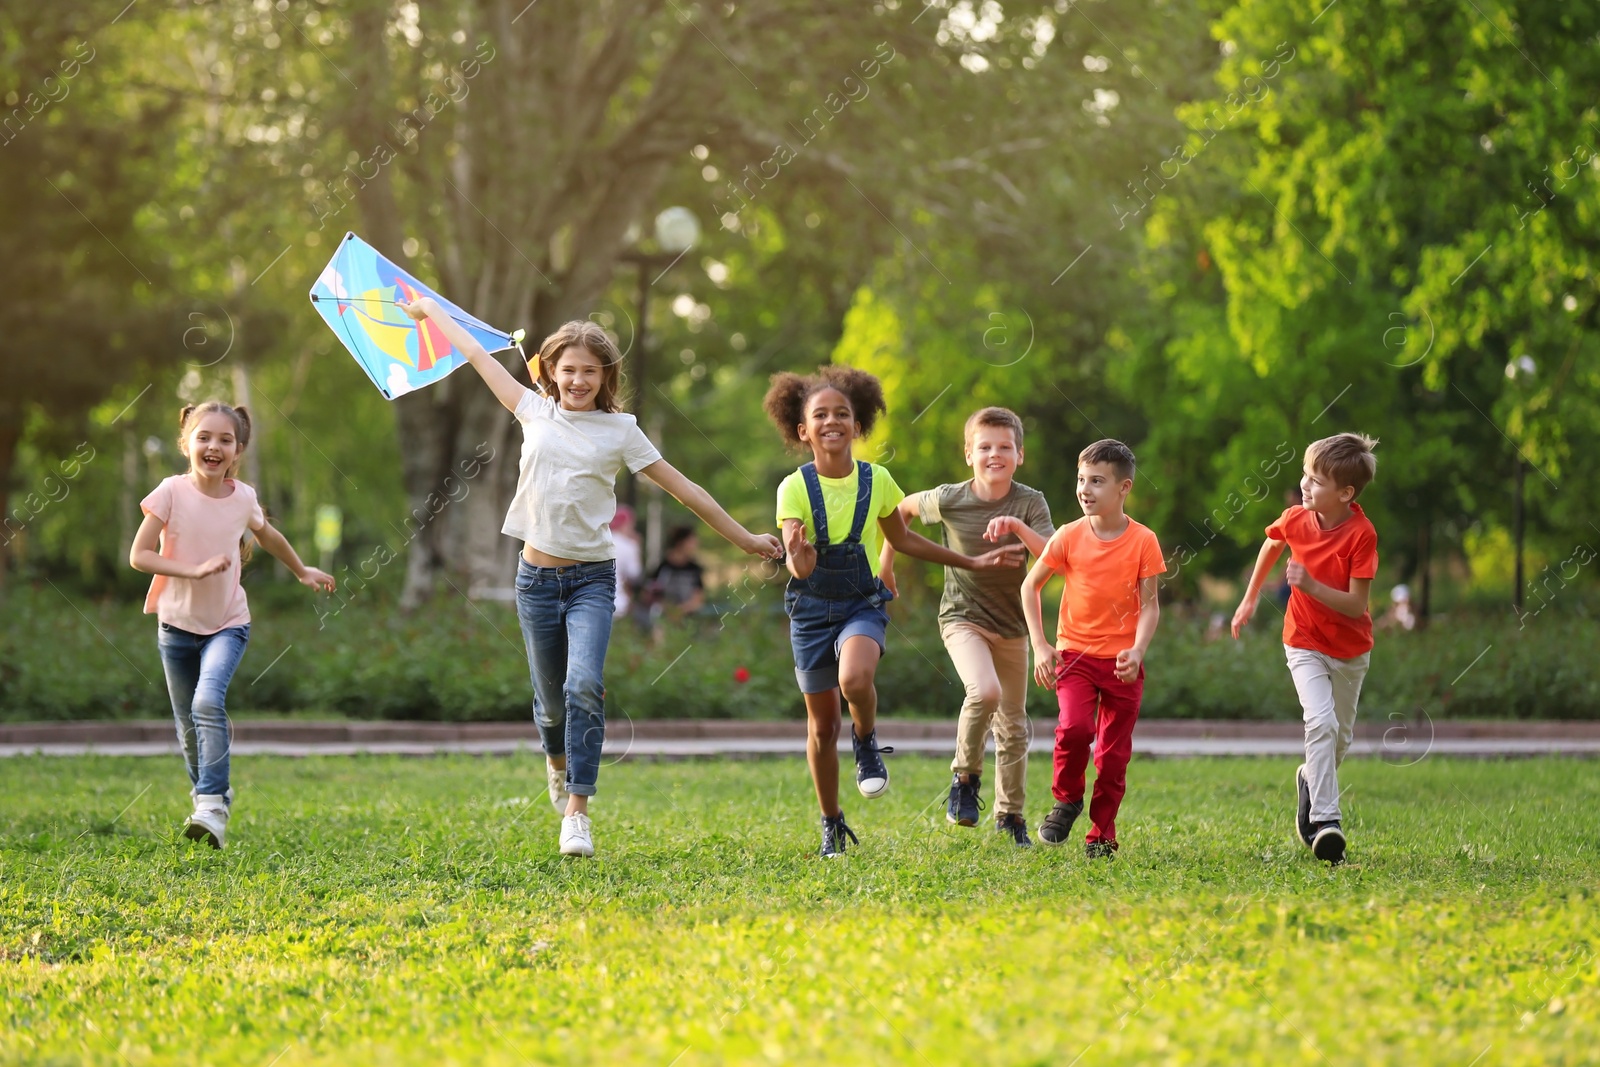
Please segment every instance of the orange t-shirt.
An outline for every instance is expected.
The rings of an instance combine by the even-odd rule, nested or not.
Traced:
[[[1265,531],[1268,538],[1284,542],[1312,578],[1340,592],[1349,591],[1351,579],[1374,579],[1378,564],[1376,531],[1358,504],[1351,504],[1353,516],[1331,529],[1323,530],[1316,514],[1297,504],[1290,507]],[[1351,659],[1370,651],[1373,646],[1371,612],[1364,612],[1358,619],[1344,615],[1298,589],[1291,590],[1282,639],[1285,645],[1317,651],[1336,659]]]
[[[1048,542],[1040,559],[1053,571],[1064,576],[1066,587],[1060,605],[1057,648],[1110,659],[1133,645],[1140,613],[1139,580],[1164,573],[1166,569],[1156,535],[1147,527],[1130,518],[1124,533],[1109,541],[1098,538],[1086,516],[1059,528]]]

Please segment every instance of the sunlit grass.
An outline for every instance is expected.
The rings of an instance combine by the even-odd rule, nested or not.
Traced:
[[[1330,871],[1291,839],[1290,760],[1136,761],[1118,830],[1124,849],[1115,863],[1088,863],[1079,847],[1016,851],[985,826],[965,831],[944,823],[942,761],[894,759],[894,790],[878,802],[845,801],[863,844],[840,863],[818,861],[810,783],[799,761],[632,763],[606,768],[594,810],[599,858],[562,861],[538,762],[453,757],[237,761],[238,804],[229,849],[219,854],[176,838],[188,797],[176,760],[10,759],[0,766],[0,1061],[243,1063],[692,1063],[723,1062],[1083,1063],[1586,1063],[1600,1038],[1596,841],[1600,764],[1574,761],[1347,763],[1344,773],[1352,863]],[[1029,821],[1047,807],[1046,760],[1033,761]]]

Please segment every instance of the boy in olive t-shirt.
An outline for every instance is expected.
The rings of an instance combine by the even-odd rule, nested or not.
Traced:
[[[964,686],[947,813],[950,822],[969,827],[978,823],[985,737],[992,728],[996,743],[996,827],[1020,846],[1031,845],[1023,815],[1028,736],[1025,702],[1029,672],[1028,632],[1019,591],[1028,566],[974,571],[946,568],[940,615],[941,637]],[[969,416],[964,432],[966,461],[973,471],[972,479],[911,494],[898,505],[903,516],[941,527],[943,544],[968,556],[1019,541],[1036,557],[1055,530],[1044,495],[1012,479],[1023,458],[1021,419],[1008,409],[989,406]],[[885,544],[881,555],[880,578],[894,590],[893,547]]]

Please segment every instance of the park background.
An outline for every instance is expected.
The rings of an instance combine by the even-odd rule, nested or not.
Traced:
[[[142,495],[184,466],[173,441],[180,404],[211,397],[250,403],[256,432],[243,472],[303,557],[335,571],[342,592],[315,598],[260,552],[245,574],[257,625],[230,699],[233,714],[526,720],[531,692],[508,587],[516,546],[498,533],[515,479],[520,432],[470,370],[392,403],[382,398],[310,307],[306,290],[349,229],[478,316],[536,339],[570,317],[595,317],[619,336],[634,410],[668,456],[752,529],[770,528],[776,484],[796,464],[760,411],[769,375],[835,360],[882,376],[891,412],[858,455],[886,463],[907,490],[962,479],[961,425],[976,405],[1009,405],[1028,426],[1023,480],[1047,493],[1058,523],[1072,519],[1076,452],[1103,435],[1129,441],[1141,461],[1129,512],[1156,530],[1170,559],[1144,712],[1147,716],[1297,718],[1267,603],[1243,643],[1213,638],[1311,440],[1346,429],[1380,437],[1378,478],[1361,498],[1381,537],[1375,613],[1398,581],[1411,585],[1422,625],[1380,638],[1362,707],[1368,719],[1600,716],[1594,589],[1600,222],[1600,12],[1567,3],[1036,3],[596,2],[107,4],[62,0],[0,11],[0,345],[0,719],[161,718],[168,708],[141,576],[125,565]],[[620,625],[607,671],[610,713],[636,717],[798,717],[776,574],[703,534],[720,618],[669,628],[658,643]],[[961,691],[935,634],[939,570],[905,560],[880,692],[888,714],[951,716]],[[341,510],[339,547],[316,548],[319,508]],[[686,516],[643,490],[635,501],[662,529]]]

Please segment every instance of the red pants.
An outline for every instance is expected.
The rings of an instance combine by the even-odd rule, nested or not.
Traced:
[[[1086,839],[1116,841],[1115,818],[1126,789],[1126,768],[1132,754],[1132,736],[1142,697],[1144,674],[1142,666],[1135,682],[1122,682],[1115,677],[1115,660],[1065,651],[1058,669],[1057,692],[1060,714],[1056,735],[1052,792],[1055,800],[1070,803],[1081,802],[1086,790],[1085,773],[1092,741],[1097,775],[1089,808],[1091,826]]]

